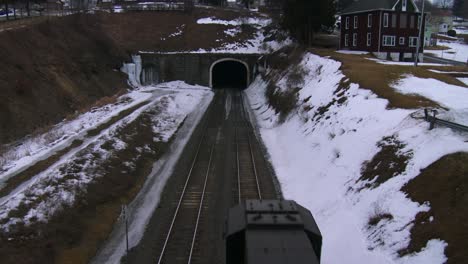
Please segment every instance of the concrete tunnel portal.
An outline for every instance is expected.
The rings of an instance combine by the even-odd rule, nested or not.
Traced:
[[[226,59],[221,59],[213,63],[210,68],[210,87],[214,89],[233,88],[242,89],[246,89],[250,81],[250,76],[249,67],[247,63],[243,61],[235,59],[229,58],[224,58]]]
[[[237,54],[205,53],[201,54],[193,53],[140,53],[141,61],[139,70],[137,65],[133,73],[142,85],[151,85],[178,80],[182,80],[189,84],[195,84],[209,87],[214,89],[231,88],[246,89],[254,77],[260,54]]]

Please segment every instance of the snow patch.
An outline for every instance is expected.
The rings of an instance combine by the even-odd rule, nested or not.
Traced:
[[[411,75],[407,75],[402,79],[393,84],[392,87],[398,91],[405,94],[418,94],[428,98],[450,109],[468,109],[468,88],[448,84],[435,79],[429,78],[430,79],[419,78]]]
[[[289,116],[284,123],[277,123],[278,117],[265,97],[267,83],[258,77],[246,91],[260,135],[267,147],[274,168],[286,199],[293,199],[311,210],[323,234],[322,263],[444,263],[446,258],[443,252],[448,243],[438,240],[430,240],[422,251],[400,258],[397,251],[408,246],[412,222],[418,212],[429,211],[430,205],[413,202],[400,190],[409,181],[418,175],[421,170],[445,155],[460,151],[468,151],[468,135],[446,128],[428,129],[428,123],[422,119],[423,110],[387,109],[388,101],[378,97],[370,91],[352,83],[347,87],[340,87],[340,80],[347,80],[340,69],[342,63],[307,53],[300,64],[308,71],[303,87],[298,94],[298,105],[294,113]],[[376,143],[391,135],[404,144],[403,152],[412,151],[406,170],[373,189],[365,188],[365,182],[360,181],[362,164],[372,159],[380,149]],[[425,93],[436,101],[447,103],[451,109],[443,114],[455,118],[464,114],[461,101],[446,95],[452,92],[465,99],[465,108],[468,96],[460,87],[451,87],[430,79],[421,83],[417,79],[418,86],[426,87]],[[374,227],[368,223],[377,212],[389,214],[392,218],[380,220]],[[443,93],[437,90],[449,88]],[[277,85],[286,85],[280,81]],[[403,81],[399,87],[404,87]]]

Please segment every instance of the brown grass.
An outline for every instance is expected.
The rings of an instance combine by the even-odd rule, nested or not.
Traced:
[[[408,163],[409,157],[410,159],[413,153],[403,153],[400,151],[406,146],[393,137],[385,137],[377,144],[380,150],[371,160],[364,163],[361,170],[361,176],[357,181],[369,181],[364,187],[370,188],[374,188],[405,171]]]
[[[451,48],[446,46],[440,45],[436,45],[438,46],[428,46],[423,49],[428,50],[447,50]]]
[[[75,203],[53,216],[47,224],[35,223],[29,227],[19,225],[15,227],[16,232],[12,234],[0,234],[0,255],[9,257],[2,258],[2,263],[87,263],[94,256],[99,245],[108,237],[119,214],[121,204],[126,204],[133,199],[141,188],[152,168],[154,161],[158,159],[167,148],[168,143],[153,142],[155,135],[148,123],[152,121],[148,115],[142,115],[133,122],[117,132],[116,137],[126,142],[128,147],[123,150],[114,150],[112,157],[105,161],[96,160],[98,167],[86,173],[103,173],[101,177],[96,178],[83,192],[79,193]],[[135,165],[133,168],[127,168],[122,161],[133,161]],[[15,214],[23,214],[27,212],[26,208],[20,208]],[[73,173],[77,169],[70,167],[62,171]],[[81,163],[79,158],[75,163],[79,168]],[[29,255],[25,258],[21,256],[27,251]],[[14,237],[14,240],[9,240],[8,237]],[[158,114],[158,108],[153,113]],[[151,149],[143,148],[147,145]],[[112,147],[111,143],[106,148]]]
[[[287,116],[296,108],[299,88],[292,89],[288,89],[284,91],[280,91],[274,84],[270,82],[270,83],[267,87],[266,92],[266,96],[270,106],[274,109],[277,114],[279,114],[279,123],[284,122]]]
[[[56,162],[64,155],[74,148],[79,146],[84,142],[81,140],[75,140],[71,145],[48,158],[40,161],[30,167],[24,171],[19,173],[5,182],[6,185],[0,190],[0,197],[5,196],[25,181],[30,179],[39,173],[47,169]],[[120,112],[115,116],[111,118],[108,122],[104,123],[93,129],[88,131],[87,136],[90,137],[98,135],[100,132],[114,124],[118,121],[124,118],[133,112],[149,102],[146,101],[127,109]],[[106,97],[99,101],[96,106],[104,105],[115,101],[116,98],[112,97]]]
[[[401,79],[406,74],[410,74],[422,78],[433,78],[449,84],[467,87],[464,83],[451,76],[435,73],[427,70],[434,67],[419,67],[395,65],[383,65],[367,59],[372,57],[361,55],[341,54],[329,49],[310,49],[310,51],[321,56],[328,56],[342,63],[341,71],[349,78],[351,82],[359,84],[361,88],[370,90],[382,98],[389,100],[388,108],[399,108],[412,109],[422,107],[433,107],[438,105],[436,103],[422,96],[410,95],[405,95],[397,92],[389,85]]]
[[[38,161],[38,162],[22,172],[21,172],[7,180],[4,187],[0,191],[0,197],[7,195],[21,184],[30,179],[39,173],[45,170],[51,166],[56,162],[64,155],[74,148],[79,146],[84,142],[80,140],[74,140],[71,145],[53,155],[46,159]]]
[[[368,226],[376,226],[380,221],[385,220],[392,220],[394,216],[388,213],[378,213],[369,218],[368,222]]]
[[[417,215],[411,230],[411,241],[408,248],[400,250],[400,255],[408,254],[419,251],[426,246],[427,240],[438,238],[446,241],[448,245],[445,250],[445,254],[448,258],[447,264],[464,263],[468,263],[468,223],[468,153],[464,152],[447,155],[440,159],[421,171],[419,175],[403,187],[401,190],[408,194],[411,199],[420,203],[429,202],[431,210],[427,212],[422,212]],[[433,217],[432,221],[429,220]]]

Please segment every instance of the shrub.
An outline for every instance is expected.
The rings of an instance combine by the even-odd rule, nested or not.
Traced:
[[[275,111],[279,116],[279,122],[284,122],[286,118],[295,108],[297,104],[297,95],[300,88],[289,89],[285,91],[280,91],[277,86],[270,82],[270,83],[267,87],[266,94],[269,104]]]
[[[456,31],[452,29],[450,30],[448,30],[447,35],[452,37],[456,37]]]

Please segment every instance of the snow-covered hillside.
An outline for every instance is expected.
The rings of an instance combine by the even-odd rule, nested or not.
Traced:
[[[322,263],[443,263],[446,259],[444,252],[447,243],[438,239],[431,239],[421,252],[400,257],[398,251],[409,245],[412,222],[418,212],[429,210],[430,204],[419,204],[412,201],[401,189],[405,184],[418,175],[420,171],[446,154],[462,151],[468,152],[468,135],[445,128],[428,129],[429,124],[422,119],[423,109],[387,109],[388,101],[378,97],[369,90],[361,88],[347,79],[340,70],[341,62],[307,53],[300,64],[305,71],[305,79],[297,93],[298,105],[281,124],[279,116],[269,104],[266,95],[268,83],[258,77],[246,92],[258,130],[267,147],[272,162],[286,198],[295,200],[310,209],[317,221],[323,236]],[[468,124],[468,97],[466,88],[448,85],[431,79],[422,79],[407,75],[403,80],[393,84],[394,88],[403,93],[419,93],[450,109],[439,111],[439,117]],[[365,179],[362,172],[365,163],[387,146],[395,147],[395,155],[403,158],[402,169],[387,179],[381,179],[378,175],[371,179]],[[284,91],[288,89],[288,76],[294,71],[295,65],[277,81],[278,89]],[[439,91],[449,89],[450,93]],[[388,169],[393,169],[391,162]]]
[[[169,141],[184,122],[193,122],[186,120],[188,115],[196,113],[202,114],[213,96],[209,88],[190,85],[178,81],[152,86],[140,87],[120,97],[117,103],[93,109],[70,121],[65,121],[57,125],[48,133],[29,138],[17,147],[11,148],[7,154],[12,159],[5,159],[0,169],[0,188],[9,179],[40,160],[54,155],[58,151],[71,145],[74,140],[81,140],[82,144],[66,153],[55,163],[30,179],[23,182],[6,195],[0,198],[0,230],[8,232],[10,228],[18,223],[28,225],[34,222],[47,222],[57,212],[68,206],[73,205],[78,194],[82,193],[93,181],[103,176],[103,165],[115,156],[117,152],[128,148],[126,141],[130,137],[122,132],[138,119],[144,116],[149,118],[149,124],[154,135],[153,142],[165,143]],[[119,113],[125,110],[133,110],[130,114],[118,120],[107,128],[102,129],[97,135],[90,133],[111,120],[117,118]],[[134,161],[139,157],[135,156],[132,160],[123,162],[129,172],[135,169]],[[146,146],[138,150],[139,153],[152,152],[150,148]],[[12,213],[20,210],[25,211],[14,217]]]

